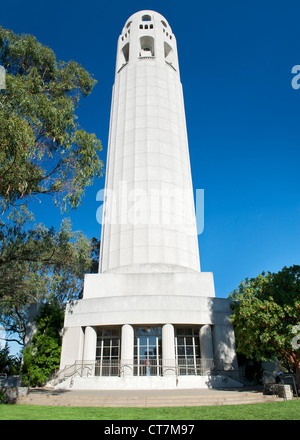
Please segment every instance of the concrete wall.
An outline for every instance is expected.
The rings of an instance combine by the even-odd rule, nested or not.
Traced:
[[[214,284],[212,273],[201,273],[196,222],[182,85],[180,79],[176,39],[170,26],[164,17],[153,11],[141,11],[131,16],[126,22],[118,41],[115,80],[113,89],[108,148],[100,256],[99,274],[85,276],[83,300],[69,304],[66,310],[61,367],[81,359],[93,361],[97,326],[122,326],[122,335],[129,334],[123,326],[128,325],[166,325],[162,334],[169,342],[163,341],[163,354],[174,359],[174,344],[170,325],[213,326],[206,332],[202,331],[202,346],[206,355],[212,352],[211,341],[214,347],[214,356],[226,363],[235,360],[234,337],[230,321],[230,308],[227,300],[215,298]],[[127,340],[122,353],[123,358],[132,346]],[[145,377],[129,379],[145,384]],[[122,384],[117,379],[109,378],[111,383]],[[171,382],[165,378],[157,378],[157,383],[164,381]]]
[[[179,72],[176,39],[169,25],[164,17],[154,11],[142,11],[131,16],[127,21],[118,41],[115,82],[113,89],[106,174],[104,211],[100,255],[100,272],[115,270],[123,271],[142,264],[145,270],[151,271],[151,265],[159,264],[161,272],[169,266],[173,266],[173,271],[185,268],[200,271],[200,266],[193,194],[183,95]],[[146,41],[151,51],[146,57],[142,55],[142,41]],[[152,21],[142,21],[145,14],[150,17]]]
[[[83,299],[111,297],[136,296],[160,295],[173,296],[179,295],[182,296],[215,297],[213,274],[209,272],[190,272],[160,273],[156,272],[150,273],[113,273],[89,274],[85,276]]]
[[[68,365],[72,365],[75,361],[83,359],[83,354],[84,332],[84,328],[81,326],[77,326],[73,327],[69,326],[65,326],[63,330],[63,339],[61,357],[60,369],[62,369]]]
[[[228,300],[219,298],[184,295],[175,295],[171,297],[167,295],[136,295],[110,296],[108,291],[108,297],[82,299],[75,303],[68,304],[65,316],[65,324],[61,362],[61,368],[82,359],[83,332],[86,327],[111,326],[128,324],[133,325],[162,325],[166,324],[181,325],[211,325],[212,329],[214,357],[224,364],[229,365],[236,361],[234,333],[230,320],[231,311]]]
[[[145,296],[110,297],[82,300],[78,301],[76,305],[69,304],[66,311],[65,320],[65,327],[91,326],[120,325],[124,324],[143,325],[170,323],[175,324],[209,324],[230,325],[228,303],[226,299],[216,298],[201,298],[185,296],[175,296],[170,302],[170,297],[161,295]],[[222,331],[218,335],[222,337]]]

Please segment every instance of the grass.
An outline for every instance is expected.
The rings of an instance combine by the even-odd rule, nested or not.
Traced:
[[[24,405],[0,405],[0,420],[300,420],[300,399],[297,400],[256,404],[232,405],[193,407],[175,407],[153,408],[129,408],[87,407],[67,407]]]

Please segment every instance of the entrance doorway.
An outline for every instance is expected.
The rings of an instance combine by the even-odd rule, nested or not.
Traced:
[[[134,330],[134,376],[157,376],[162,375],[162,332],[161,327],[136,327]]]
[[[119,376],[120,349],[120,328],[116,327],[114,328],[97,328],[96,362],[95,369],[95,376]]]
[[[199,328],[189,327],[176,327],[175,330],[175,349],[177,362],[179,369],[179,375],[200,375],[201,359],[200,351],[199,334]]]

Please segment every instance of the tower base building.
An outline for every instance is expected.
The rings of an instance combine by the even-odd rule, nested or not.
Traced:
[[[233,327],[230,321],[230,306],[227,299],[215,298],[213,274],[201,272],[184,107],[175,36],[165,18],[154,11],[141,11],[128,18],[118,41],[115,81],[113,89],[101,239],[99,273],[85,276],[83,299],[68,304],[66,308],[58,388],[87,389],[151,389],[239,386]]]
[[[85,279],[84,297],[75,304],[69,304],[66,312],[61,363],[60,388],[86,389],[134,389],[197,388],[233,386],[239,386],[236,360],[234,332],[230,320],[230,307],[227,299],[214,298],[213,273],[171,272],[141,273],[120,273],[87,275]]]

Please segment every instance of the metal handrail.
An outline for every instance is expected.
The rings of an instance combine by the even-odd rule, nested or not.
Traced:
[[[66,366],[63,370],[57,372],[54,379],[55,383],[59,383],[76,375],[83,376],[85,371],[87,371],[87,376],[93,375],[93,369],[97,376],[123,376],[127,375],[142,376],[155,375],[162,376],[167,372],[173,372],[176,377],[176,381],[178,382],[178,376],[193,375],[202,376],[208,374],[218,375],[219,374],[231,374],[237,371],[231,364],[225,365],[221,362],[217,365],[212,359],[204,359],[196,364],[181,363],[176,361],[175,366],[172,359],[169,364],[162,363],[162,361],[151,360],[150,365],[143,364],[135,362],[134,363],[121,361],[114,363],[100,363],[96,360],[92,361],[75,361],[74,364]],[[129,370],[126,375],[126,369]]]
[[[73,377],[77,372],[78,374],[80,370],[81,372],[80,376],[81,378],[83,374],[83,370],[86,369],[88,370],[88,373],[92,374],[93,367],[89,367],[88,365],[82,365],[84,366],[79,366],[74,372],[72,375]]]
[[[122,65],[118,70],[117,73],[119,73],[128,63],[128,61],[123,64]]]
[[[295,392],[297,398],[299,397],[298,394],[297,385],[296,387],[295,379],[293,375],[285,375],[284,373],[283,380],[284,383],[284,379],[289,378],[289,377],[292,378]]]
[[[268,371],[264,371],[263,374],[263,380],[264,388],[266,388],[266,385],[269,384],[274,386],[278,385],[275,379],[277,374]],[[299,397],[297,388],[294,376],[292,375],[283,373],[281,376],[281,384],[284,385],[286,384],[285,379],[288,378],[292,378],[293,384],[293,388],[295,391],[296,396],[297,398]],[[266,379],[268,375],[272,380],[272,382],[266,382]],[[285,396],[286,396],[286,392],[284,391],[285,392]]]
[[[176,71],[178,71],[176,69],[172,64],[172,63],[166,60],[165,59],[166,64],[167,64],[171,67]]]
[[[74,377],[77,373],[81,377],[82,377],[84,369],[88,369],[88,373],[92,374],[93,366],[94,365],[90,366],[88,365],[92,362],[89,362],[89,364],[85,364],[84,365],[82,361],[75,361],[74,364],[66,366],[64,369],[57,372],[52,380],[54,384],[55,385],[65,380]],[[67,374],[67,371],[73,367],[73,371],[69,374]],[[75,369],[77,363],[78,367],[76,368]]]

